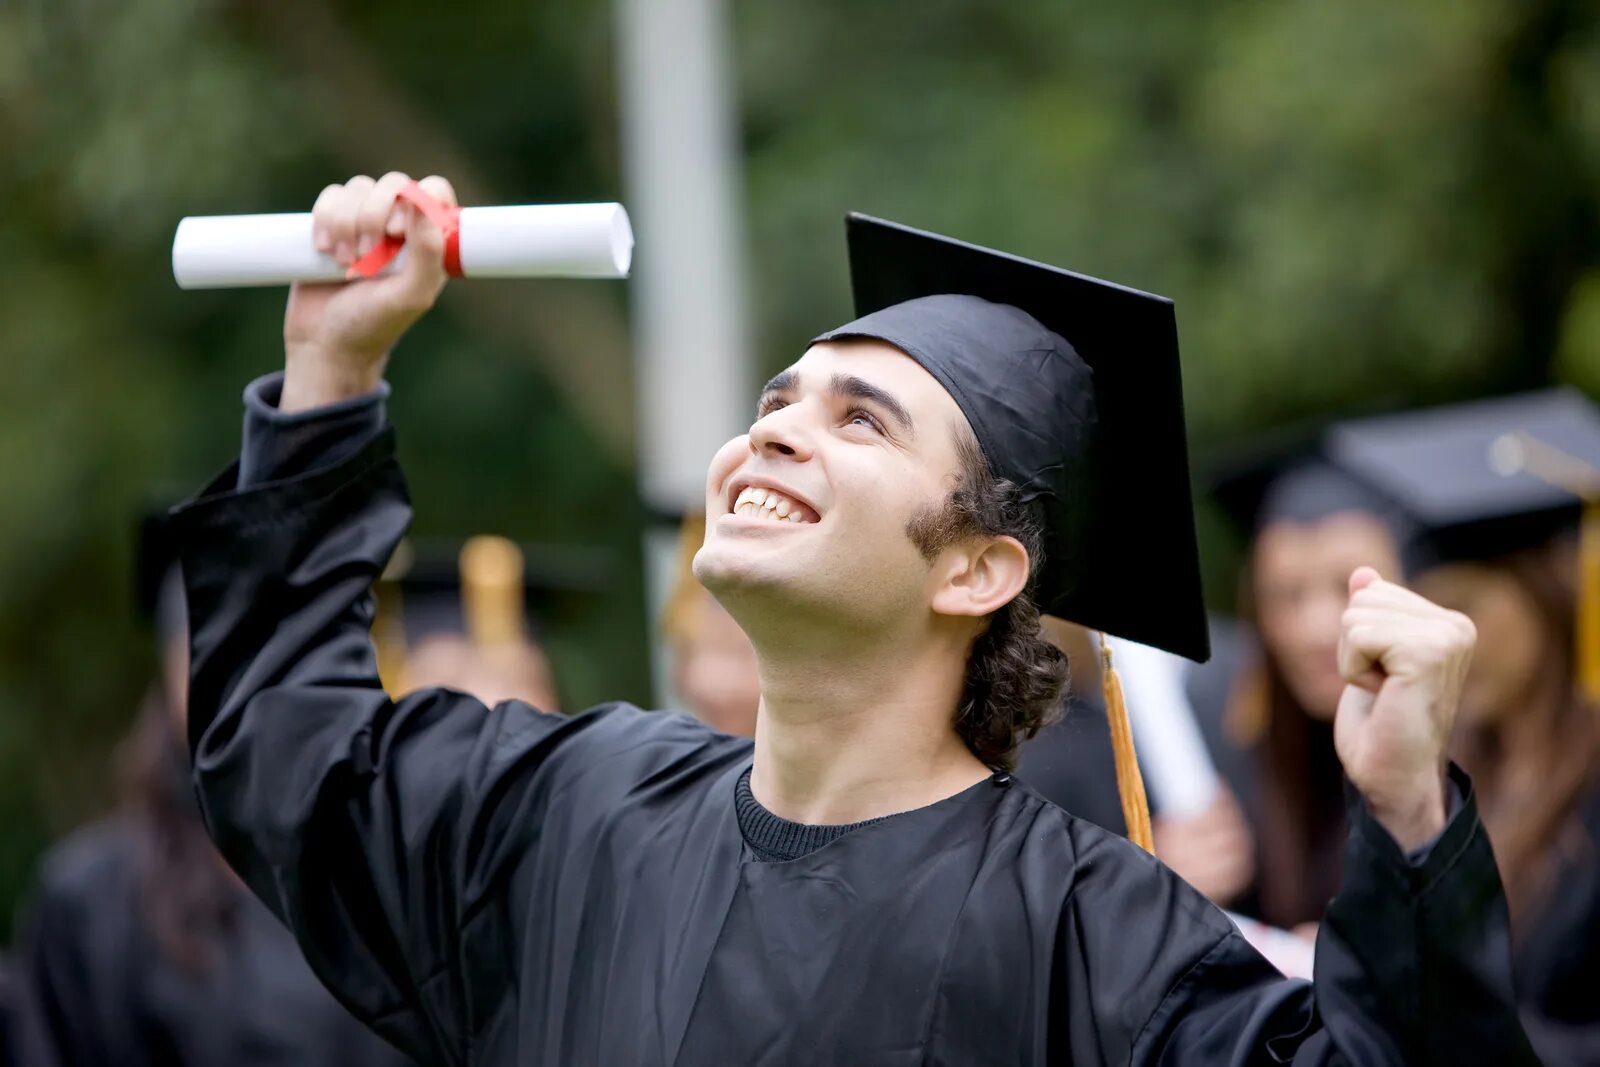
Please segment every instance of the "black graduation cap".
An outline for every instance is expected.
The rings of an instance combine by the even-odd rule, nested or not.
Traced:
[[[1376,518],[1390,531],[1408,574],[1413,563],[1406,551],[1415,538],[1416,524],[1399,503],[1372,483],[1341,468],[1328,457],[1323,443],[1329,423],[1322,419],[1273,428],[1212,450],[1197,461],[1200,491],[1247,549],[1265,526],[1283,520],[1310,524],[1343,512],[1359,512]]]
[[[852,213],[846,221],[856,320],[815,339],[878,339],[905,351],[944,386],[964,412],[994,473],[1019,485],[1044,522],[1044,558],[1035,593],[1043,612],[1202,662],[1210,654],[1191,499],[1174,308],[1165,298],[871,217]]]
[[[1331,460],[1396,500],[1422,528],[1434,558],[1490,558],[1542,542],[1576,523],[1585,496],[1600,492],[1600,411],[1577,390],[1564,388],[1345,422],[1330,428],[1326,446]]]
[[[1590,697],[1600,701],[1600,411],[1576,389],[1552,390],[1341,424],[1330,431],[1327,448],[1333,460],[1395,497],[1423,526],[1427,551],[1435,560],[1491,559],[1546,542],[1576,527],[1580,529],[1577,587],[1576,656],[1580,682]]]

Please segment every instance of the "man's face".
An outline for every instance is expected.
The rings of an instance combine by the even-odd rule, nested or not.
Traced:
[[[852,628],[883,626],[926,612],[931,594],[930,565],[907,534],[908,522],[923,509],[940,507],[959,477],[957,434],[970,432],[956,403],[934,378],[898,349],[878,341],[817,344],[764,389],[750,432],[729,442],[714,456],[707,479],[707,539],[695,559],[694,574],[746,624],[751,610],[761,611],[764,626],[781,625],[786,611],[795,622],[820,615]]]

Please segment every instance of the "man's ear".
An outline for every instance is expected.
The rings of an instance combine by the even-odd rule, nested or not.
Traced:
[[[974,539],[953,545],[946,549],[935,568],[936,585],[930,606],[936,613],[954,616],[986,617],[1016,598],[1026,587],[1031,563],[1027,551],[1016,538],[1005,537]]]

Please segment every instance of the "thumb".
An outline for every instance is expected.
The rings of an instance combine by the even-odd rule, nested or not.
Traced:
[[[444,280],[444,235],[440,229],[422,210],[410,203],[405,203],[404,208],[406,216],[406,257],[400,273],[413,285],[425,289],[441,285]]]
[[[1360,566],[1351,573],[1348,583],[1348,592],[1351,596],[1363,589],[1382,580],[1378,571],[1370,566]]]

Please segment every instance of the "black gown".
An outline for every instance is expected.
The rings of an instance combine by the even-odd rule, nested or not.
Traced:
[[[242,888],[227,932],[226,953],[201,975],[184,970],[159,950],[140,911],[135,831],[124,818],[114,818],[78,831],[47,854],[22,938],[17,1054],[20,1067],[405,1067],[406,1059],[353,1018],[314,977],[297,945],[273,916]]]
[[[1581,801],[1571,836],[1563,836],[1548,891],[1513,933],[1513,973],[1526,1031],[1547,1067],[1590,1067],[1600,1063],[1600,789],[1594,789]]]
[[[1081,693],[1074,693],[1062,718],[1022,745],[1016,775],[1048,800],[1069,813],[1119,835],[1126,836],[1126,827],[1120,804],[1109,726],[1103,703]]]
[[[18,997],[12,963],[9,957],[0,955],[0,1067],[12,1067],[16,1062],[15,1038]]]
[[[1469,796],[1423,860],[1411,864],[1371,818],[1355,810],[1344,890],[1323,927],[1316,987],[1280,978],[1209,903],[1140,849],[1057,808],[1014,779],[989,779],[934,805],[863,826],[792,862],[754,860],[735,823],[734,786],[753,758],[750,742],[717,734],[685,717],[611,705],[563,718],[511,701],[489,709],[460,693],[424,690],[392,703],[379,686],[369,635],[372,584],[411,516],[389,430],[338,463],[307,475],[236,491],[232,470],[178,514],[193,639],[191,737],[205,818],[224,855],[299,937],[313,967],[360,1017],[425,1063],[621,1067],[656,1065],[1319,1064],[1534,1063],[1510,1003],[1505,910],[1494,863]]]

